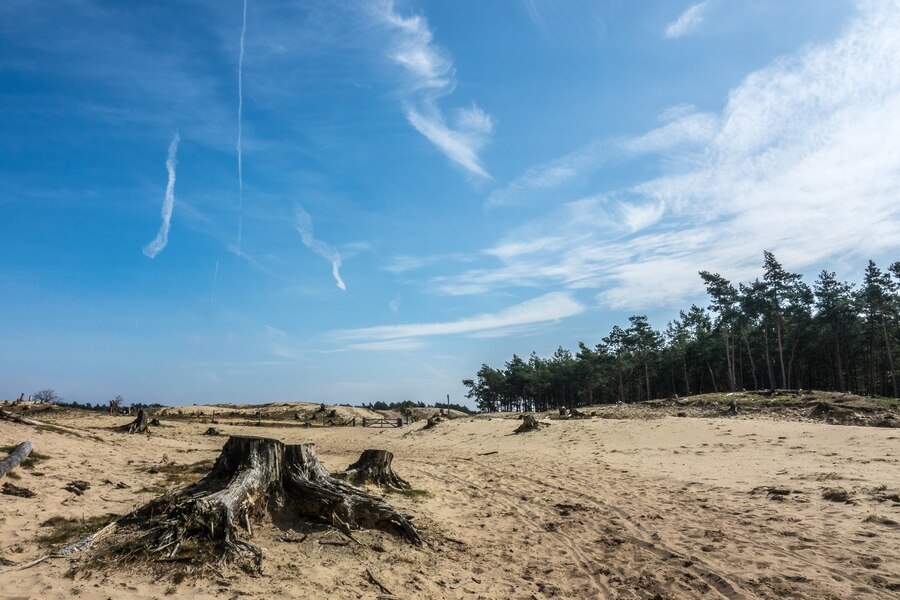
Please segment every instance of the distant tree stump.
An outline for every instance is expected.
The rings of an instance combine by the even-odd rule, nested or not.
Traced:
[[[118,430],[131,434],[148,432],[149,418],[146,412],[142,409],[140,409],[135,420],[129,424],[119,427]]]
[[[411,490],[411,485],[395,473],[392,469],[393,454],[389,451],[373,449],[365,449],[357,461],[349,466],[344,472],[334,475],[355,485],[369,484],[399,490]]]
[[[245,540],[253,536],[253,523],[259,523],[267,513],[281,521],[297,517],[312,517],[323,520],[349,534],[351,527],[391,530],[418,546],[423,541],[406,516],[399,513],[382,498],[369,494],[331,476],[316,455],[314,444],[286,445],[276,439],[232,436],[227,441],[210,473],[199,482],[159,497],[118,521],[116,536],[108,541],[106,548],[111,556],[118,556],[127,549],[131,555],[141,555],[148,560],[173,559],[186,562],[235,561],[260,567],[263,551]],[[136,544],[142,549],[135,553]]]
[[[213,436],[217,436],[221,434],[220,433],[215,427],[209,427],[204,433],[203,435]]]
[[[161,422],[158,418],[154,418],[149,420],[149,425],[152,426],[161,426]]]
[[[522,424],[521,424],[515,429],[514,433],[522,433],[539,430],[542,427],[547,426],[547,424],[537,421],[533,415],[524,415]]]
[[[423,428],[423,430],[430,429],[434,427],[439,423],[447,418],[440,414],[435,414],[427,419],[426,424]]]

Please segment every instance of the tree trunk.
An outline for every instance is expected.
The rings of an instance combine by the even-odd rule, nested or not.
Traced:
[[[148,431],[149,422],[149,418],[146,412],[142,409],[140,409],[135,420],[129,424],[119,427],[118,430],[131,434],[138,433],[143,433]]]
[[[753,359],[752,352],[750,347],[748,338],[742,328],[742,336],[745,342],[749,359],[750,361],[751,372],[755,390],[759,389],[756,373],[755,364]]]
[[[711,376],[713,388],[716,393],[718,393],[718,387],[716,381],[714,372],[708,360],[705,361]]]
[[[515,429],[514,433],[522,433],[539,430],[541,427],[547,425],[536,420],[534,416],[530,415],[524,415],[522,424]]]
[[[45,423],[38,421],[13,413],[8,412],[0,408],[0,419],[2,419],[22,424],[36,426],[40,426],[45,424]]]
[[[783,389],[789,389],[789,383],[787,380],[783,354],[782,331],[781,317],[779,316],[776,325],[776,332],[777,344],[780,366],[782,386]]]
[[[776,389],[777,385],[775,381],[774,373],[770,356],[769,349],[769,345],[768,330],[764,328],[765,356],[767,366],[767,370],[770,383],[770,389]]]
[[[891,376],[892,384],[893,397],[898,397],[898,391],[896,374],[894,368],[893,356],[890,337],[889,338],[883,311],[881,314],[881,320],[885,344]]]
[[[691,395],[690,381],[689,378],[686,363],[686,357],[684,353],[682,355],[682,362],[684,377],[686,391],[686,395],[689,396]]]
[[[26,441],[17,445],[9,455],[0,461],[0,481],[2,481],[10,471],[19,466],[28,456],[31,452],[33,447],[31,441]]]
[[[646,389],[646,400],[650,401],[651,397],[650,380],[648,363],[645,359],[644,366],[645,375]]]
[[[392,471],[393,453],[384,450],[366,449],[355,463],[351,464],[343,473],[338,473],[334,476],[345,480],[355,485],[369,484],[399,490],[411,490],[411,485]]]
[[[840,347],[839,341],[836,338],[835,343],[835,365],[836,383],[839,391],[843,392],[847,391],[845,383],[841,358]]]
[[[383,499],[367,493],[333,477],[317,458],[314,444],[286,445],[276,439],[233,436],[228,439],[210,473],[199,482],[158,497],[117,522],[118,530],[109,550],[115,556],[127,549],[133,555],[136,544],[142,545],[144,558],[155,561],[164,550],[169,559],[175,557],[180,547],[190,548],[190,554],[178,556],[179,560],[205,562],[211,559],[245,561],[249,558],[257,568],[262,564],[262,550],[244,540],[253,537],[253,523],[260,523],[267,514],[279,522],[299,517],[312,517],[323,520],[349,535],[351,527],[390,529],[417,545],[423,542],[407,517],[398,512]]]

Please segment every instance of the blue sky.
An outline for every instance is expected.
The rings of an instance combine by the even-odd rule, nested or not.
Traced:
[[[826,267],[855,280],[868,260],[896,261],[900,244],[900,4],[888,1],[646,1],[271,2],[243,0],[126,3],[94,0],[6,0],[0,7],[0,347],[0,398],[51,387],[69,400],[103,402],[120,393],[129,401],[176,403],[299,401],[347,402],[464,400],[461,382],[483,363],[597,341],[630,314],[648,314],[657,329],[692,302],[704,302],[698,270],[708,268],[738,281],[758,276],[764,249],[772,250],[788,269],[812,275]]]

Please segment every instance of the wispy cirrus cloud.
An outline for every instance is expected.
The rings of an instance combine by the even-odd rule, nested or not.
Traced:
[[[701,291],[697,270],[706,267],[740,280],[758,275],[762,249],[772,249],[790,268],[817,270],[828,261],[895,255],[900,246],[900,156],[895,147],[900,135],[900,74],[892,57],[900,55],[900,9],[896,3],[859,3],[859,14],[834,41],[804,48],[746,76],[731,92],[720,115],[686,114],[685,106],[664,116],[672,121],[644,134],[615,142],[627,155],[661,155],[671,167],[666,174],[638,181],[624,189],[600,191],[585,199],[561,205],[544,217],[512,231],[484,253],[494,258],[497,264],[431,280],[435,291],[448,294],[475,294],[527,287],[559,286],[570,289],[592,289],[600,303],[620,309],[668,304]],[[599,144],[593,144],[526,172],[512,191],[551,189],[600,164],[611,151]]]
[[[168,174],[168,181],[161,211],[162,221],[160,228],[155,239],[148,244],[143,249],[143,253],[151,259],[155,258],[166,246],[168,242],[168,236],[174,204],[174,189],[176,178],[177,154],[177,150],[180,139],[180,134],[176,132],[169,146],[166,161],[166,167]]]
[[[475,334],[528,325],[552,322],[584,312],[585,307],[577,301],[569,291],[548,293],[536,298],[528,300],[493,313],[485,313],[447,322],[425,323],[380,326],[357,329],[336,331],[333,334],[336,339],[370,344],[379,342],[394,341],[404,343],[418,338],[449,335]]]
[[[693,112],[692,107],[680,105],[663,113],[660,118],[669,122],[642,135],[626,138],[594,140],[575,150],[544,164],[531,167],[523,174],[505,186],[496,190],[489,195],[485,203],[488,208],[512,205],[539,192],[556,188],[596,172],[614,161],[627,159],[642,155],[659,153],[687,147],[695,147],[711,140],[717,132],[718,116],[708,113]]]
[[[389,58],[403,68],[408,78],[403,103],[405,115],[410,124],[452,161],[480,179],[491,179],[490,175],[482,164],[479,154],[494,130],[494,119],[474,103],[470,107],[457,109],[452,120],[448,121],[438,104],[439,99],[454,92],[456,76],[452,60],[444,50],[434,44],[433,35],[425,17],[418,15],[405,17],[397,13],[393,0],[386,0],[375,4],[374,13],[377,21],[388,26],[391,35]]]
[[[681,14],[678,18],[667,25],[665,31],[665,37],[672,39],[679,38],[692,33],[696,31],[703,23],[710,4],[712,0],[704,0],[704,1],[693,4]]]
[[[333,247],[315,238],[313,234],[312,218],[299,204],[295,205],[296,229],[300,235],[302,241],[305,246],[331,263],[332,267],[332,274],[335,280],[337,287],[342,290],[346,290],[346,286],[340,274],[340,269],[342,262],[340,253]]]

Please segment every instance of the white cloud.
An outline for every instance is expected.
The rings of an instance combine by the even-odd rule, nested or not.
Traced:
[[[264,329],[269,336],[283,339],[288,337],[286,332],[282,330],[272,326],[268,325],[264,325]]]
[[[487,207],[511,206],[523,197],[536,192],[556,188],[593,173],[613,160],[672,150],[678,148],[694,147],[710,141],[717,133],[718,118],[713,114],[688,112],[682,107],[679,115],[669,122],[640,136],[593,141],[563,156],[544,164],[529,168],[525,173],[506,186],[491,193],[485,203]]]
[[[332,263],[332,273],[338,288],[342,290],[346,290],[346,286],[340,274],[340,267],[342,263],[341,255],[331,246],[314,238],[311,216],[299,205],[295,205],[296,223],[296,228],[301,237],[303,244],[311,250]]]
[[[433,43],[433,35],[424,16],[404,17],[397,13],[392,0],[386,0],[375,5],[376,20],[389,26],[391,33],[391,47],[388,53],[391,60],[403,68],[408,77],[408,83],[405,91],[404,112],[409,123],[452,161],[480,178],[490,179],[490,175],[481,164],[479,153],[493,132],[494,124],[490,116],[474,104],[469,109],[457,109],[453,125],[449,125],[437,103],[438,99],[453,92],[455,85],[455,71],[452,60],[445,52]]]
[[[679,38],[694,32],[701,26],[705,18],[705,14],[710,4],[710,0],[706,0],[692,5],[686,10],[674,21],[667,25],[665,32],[665,37],[672,39]]]
[[[381,351],[415,350],[423,347],[422,341],[410,339],[392,339],[383,341],[367,342],[351,344],[348,347],[355,350]]]
[[[511,288],[548,286],[595,290],[599,302],[621,309],[673,303],[703,290],[696,271],[708,268],[740,281],[759,275],[762,249],[770,249],[792,270],[818,270],[833,261],[895,255],[900,248],[900,156],[896,140],[900,139],[900,73],[894,57],[900,56],[900,7],[894,3],[860,3],[859,14],[834,42],[809,46],[745,77],[731,92],[720,115],[684,114],[649,133],[612,144],[634,154],[652,153],[664,156],[669,173],[557,207],[549,214],[510,233],[484,252],[497,260],[496,265],[432,280],[433,288],[444,294],[476,294]],[[504,191],[511,195],[554,185],[591,169],[612,152],[595,142],[546,165],[531,169]]]
[[[530,324],[550,322],[579,314],[586,309],[568,292],[552,292],[507,308],[495,313],[487,313],[448,322],[380,326],[335,332],[336,338],[344,340],[367,340],[371,342],[393,340],[408,340],[422,337],[446,335],[473,334]]]
[[[429,106],[425,114],[413,107],[408,107],[406,111],[407,119],[413,127],[434,144],[449,158],[469,171],[483,178],[490,179],[490,175],[484,169],[480,163],[478,152],[484,144],[493,127],[490,117],[474,105],[472,111],[461,111],[462,118],[458,120],[456,128],[447,127],[442,116],[436,108]],[[479,115],[472,116],[470,112],[477,112]]]
[[[177,155],[177,150],[180,139],[179,133],[177,131],[169,146],[167,155],[166,166],[168,174],[168,181],[161,211],[162,223],[155,239],[148,244],[143,249],[143,253],[151,259],[155,258],[167,245],[171,219],[174,205],[174,189],[176,178]]]
[[[632,233],[646,228],[656,223],[662,216],[665,210],[665,205],[662,201],[657,203],[649,203],[637,205],[624,203],[619,205],[619,210],[621,217],[625,224]]]

